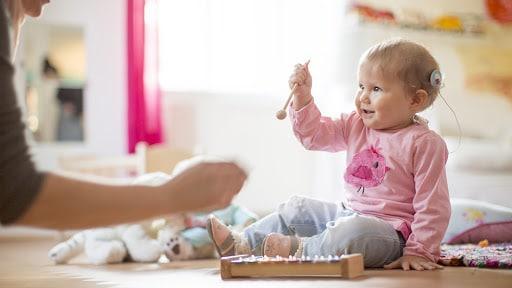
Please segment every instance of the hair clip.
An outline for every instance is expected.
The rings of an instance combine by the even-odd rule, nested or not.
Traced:
[[[442,76],[441,72],[437,69],[436,69],[432,71],[430,77],[430,83],[432,86],[437,88],[441,88],[442,82]]]

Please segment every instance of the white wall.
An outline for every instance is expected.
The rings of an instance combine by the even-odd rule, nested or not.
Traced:
[[[283,121],[277,120],[274,115],[282,104],[264,103],[254,100],[254,95],[223,95],[203,93],[167,93],[164,99],[165,134],[169,145],[194,150],[199,153],[221,156],[227,159],[235,159],[247,168],[249,175],[247,184],[235,201],[262,214],[274,210],[279,203],[284,201],[292,195],[300,194],[327,199],[336,199],[341,197],[341,170],[344,165],[344,153],[330,154],[306,151],[294,137],[288,117]],[[327,157],[333,161],[337,161],[340,171],[333,184],[332,170],[327,171],[328,180],[317,175],[326,169],[316,169],[319,157]],[[317,179],[328,182],[320,186],[339,190],[337,196],[317,190]]]
[[[54,169],[56,164],[55,158],[62,154],[88,153],[98,155],[120,155],[126,153],[126,97],[126,75],[125,0],[86,0],[54,0],[44,8],[43,16],[38,19],[27,19],[36,23],[45,23],[59,25],[69,25],[83,27],[85,36],[86,50],[86,87],[84,99],[84,117],[85,143],[75,145],[71,144],[57,145],[49,144],[34,146],[35,160],[42,169]]]

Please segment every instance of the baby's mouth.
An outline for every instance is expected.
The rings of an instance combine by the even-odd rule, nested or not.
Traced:
[[[375,111],[364,109],[362,109],[362,112],[367,115],[373,114]]]

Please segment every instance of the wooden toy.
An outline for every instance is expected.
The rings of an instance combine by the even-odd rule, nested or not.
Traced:
[[[286,111],[289,104],[293,95],[294,91],[297,86],[297,84],[294,84],[293,88],[292,88],[287,100],[283,108],[284,109],[279,110],[276,114],[276,118],[280,120],[286,119],[287,113]]]
[[[364,270],[363,259],[362,254],[349,254],[340,256],[327,256],[303,257],[299,258],[291,256],[288,258],[276,257],[240,255],[221,258],[221,275],[222,279],[226,279],[244,277],[329,277],[354,278],[362,275]]]

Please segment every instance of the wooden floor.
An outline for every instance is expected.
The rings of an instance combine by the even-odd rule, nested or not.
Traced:
[[[390,271],[378,269],[365,271],[365,276],[355,280],[333,279],[245,279],[224,281],[220,279],[218,260],[192,261],[171,263],[149,264],[128,263],[115,265],[99,266],[87,265],[83,257],[77,259],[69,265],[54,265],[47,258],[46,253],[57,241],[55,234],[47,233],[31,233],[7,230],[0,228],[0,287],[16,288],[21,287],[50,287],[54,288],[65,287],[207,287],[295,287],[377,287],[381,288],[390,287],[426,287],[430,288],[439,287],[490,287],[494,288],[507,287],[512,287],[512,270],[499,270],[458,267],[449,267],[440,271],[427,271],[423,272],[413,271],[408,272],[397,270]]]

